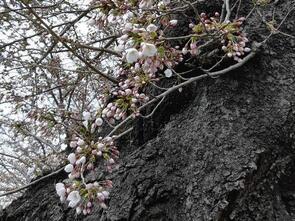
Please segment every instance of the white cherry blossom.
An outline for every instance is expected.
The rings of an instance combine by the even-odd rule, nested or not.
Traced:
[[[67,173],[71,173],[72,172],[74,168],[72,164],[67,164],[69,165],[66,165],[64,169]]]
[[[133,48],[129,49],[127,49],[126,52],[127,52],[126,57],[127,62],[129,63],[133,63],[137,61],[139,57],[139,53],[137,49]]]
[[[158,27],[156,26],[157,25],[151,24],[147,26],[147,31],[149,32],[153,32],[157,31]]]
[[[165,76],[168,78],[172,77],[173,73],[171,69],[166,69],[164,72]]]
[[[68,158],[68,160],[71,164],[75,164],[76,160],[76,155],[74,153],[70,153],[72,154],[69,154],[67,160]]]
[[[86,160],[86,158],[87,157],[83,156],[78,160],[77,160],[76,164],[78,165],[83,164],[85,164]]]
[[[65,196],[66,191],[65,186],[63,183],[57,183],[55,186],[56,191],[58,195],[58,197],[59,195],[62,202]]]
[[[81,197],[78,191],[74,191],[70,192],[70,193],[67,198],[68,201],[70,201],[69,203],[69,207],[72,207],[73,208],[77,206],[81,199]]]
[[[143,43],[141,44],[142,48],[142,52],[143,56],[147,57],[151,57],[156,55],[157,51],[157,49],[155,45],[153,44],[147,43]]]

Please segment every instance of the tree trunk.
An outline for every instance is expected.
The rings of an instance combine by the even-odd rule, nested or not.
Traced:
[[[155,114],[152,121],[138,120],[136,134],[131,135],[130,142],[124,141],[121,146],[122,157],[120,169],[112,174],[114,185],[107,210],[96,208],[91,216],[76,216],[74,211],[61,204],[55,192],[54,184],[65,177],[64,173],[40,183],[27,190],[25,194],[2,212],[1,221],[32,221],[43,220],[62,221],[68,220],[133,221],[200,221],[215,220],[222,221],[233,220],[246,221],[253,220],[282,221],[295,220],[295,157],[294,153],[295,117],[295,39],[277,34],[271,38],[258,55],[243,67],[217,79],[207,79],[185,88],[183,92],[177,92],[170,96],[167,101]],[[251,40],[262,40],[268,33],[259,15],[254,13],[247,25]],[[265,7],[265,16],[270,16],[275,6],[275,18],[279,23],[293,4],[291,0],[283,0]],[[295,15],[294,10],[287,18],[281,30],[295,36]],[[247,14],[251,9],[250,3],[242,3],[242,12]]]

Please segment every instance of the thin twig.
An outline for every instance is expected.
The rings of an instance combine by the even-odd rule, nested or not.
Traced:
[[[230,0],[223,0],[225,1],[226,11],[226,15],[224,21],[224,22],[228,22],[230,18],[231,13],[230,4]]]
[[[113,139],[117,140],[122,137],[131,132],[134,128],[132,127],[128,129],[122,133],[118,135],[115,135],[115,138]]]
[[[226,55],[224,55],[219,61],[210,68],[206,70],[207,69],[201,69],[206,72],[210,72],[211,71],[215,68],[220,64],[222,63],[222,62],[226,57]]]
[[[165,95],[156,106],[150,114],[145,116],[143,115],[141,115],[141,117],[147,119],[153,116],[156,111],[165,99],[166,97]]]
[[[30,7],[24,0],[21,0],[22,3],[27,6],[29,10],[34,16],[44,27],[40,26],[43,28],[45,27],[46,30],[54,37],[59,41],[70,51],[80,60],[84,63],[92,70],[104,78],[116,84],[119,82],[114,78],[100,71],[95,67],[90,64],[90,62],[89,62],[81,56],[63,40],[60,36],[49,27],[46,22],[45,23],[41,17],[31,8]],[[39,25],[38,22],[37,24]]]

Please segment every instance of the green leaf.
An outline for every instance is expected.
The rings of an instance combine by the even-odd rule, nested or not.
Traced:
[[[164,57],[165,55],[165,48],[163,46],[159,46],[161,47],[158,47],[158,52],[160,56],[160,57]]]
[[[199,34],[203,32],[203,25],[201,24],[196,25],[193,29],[193,31]]]

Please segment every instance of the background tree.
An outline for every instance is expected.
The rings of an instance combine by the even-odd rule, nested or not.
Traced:
[[[65,150],[68,140],[70,125],[80,121],[82,112],[97,107],[99,95],[109,86],[100,76],[98,68],[104,71],[106,66],[111,62],[108,58],[111,53],[106,52],[104,48],[110,47],[115,40],[114,29],[100,29],[87,23],[96,23],[94,9],[96,8],[82,2],[54,1],[31,2],[35,11],[40,15],[41,19],[47,22],[52,30],[59,34],[71,47],[71,51],[65,47],[47,31],[38,24],[24,5],[17,1],[2,1],[1,6],[1,76],[1,133],[2,140],[0,153],[1,157],[1,191],[12,190],[29,182],[32,174],[39,175],[45,170],[53,170],[59,165],[62,158],[60,152]]]

